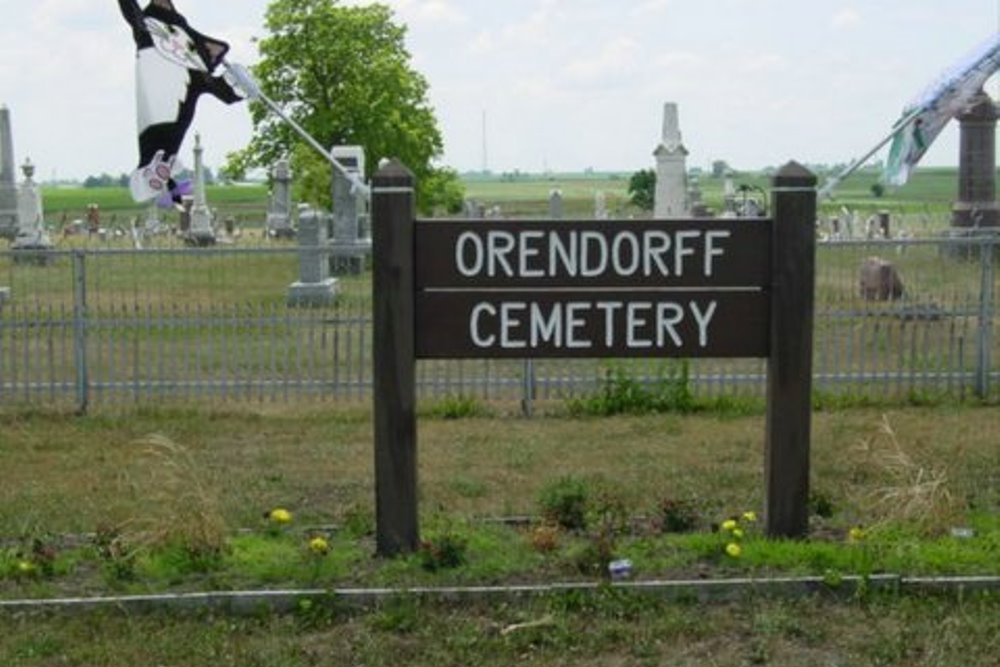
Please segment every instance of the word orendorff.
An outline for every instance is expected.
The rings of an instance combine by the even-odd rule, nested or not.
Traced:
[[[697,337],[696,346],[703,348],[708,344],[709,328],[719,305],[713,300],[683,302],[665,301],[570,300],[546,304],[523,301],[481,302],[473,306],[469,319],[469,337],[477,348],[532,349],[547,347],[558,349],[612,349],[622,346],[632,349],[661,349],[680,348],[695,341],[685,341],[684,334]]]
[[[496,277],[524,279],[566,278],[596,278],[610,274],[622,277],[681,277],[692,271],[709,278],[713,275],[718,259],[725,255],[723,242],[732,236],[729,230],[690,230],[666,231],[653,229],[640,231],[626,230],[608,233],[590,230],[509,231],[505,230],[467,231],[459,235],[455,243],[455,265],[459,274],[465,278]]]

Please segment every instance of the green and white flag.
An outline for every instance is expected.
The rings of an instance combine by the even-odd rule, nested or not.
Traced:
[[[1000,69],[1000,33],[988,39],[974,51],[949,69],[920,95],[905,107],[901,118],[896,122],[888,159],[882,177],[883,181],[892,186],[903,186],[907,181],[910,173],[945,126],[952,118],[963,112],[991,75]]]

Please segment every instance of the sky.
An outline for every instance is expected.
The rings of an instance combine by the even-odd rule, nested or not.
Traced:
[[[942,71],[1000,29],[1000,0],[385,0],[408,30],[407,43],[414,68],[426,77],[445,145],[440,163],[460,170],[525,171],[635,170],[654,167],[653,151],[660,140],[664,102],[677,103],[689,166],[707,167],[720,158],[737,169],[754,169],[795,160],[806,163],[843,163],[866,152],[885,136],[905,105]],[[17,164],[30,157],[42,179],[81,179],[91,174],[131,172],[137,162],[133,41],[114,0],[0,0],[0,103],[10,108]],[[230,60],[250,65],[258,59],[253,37],[262,37],[266,0],[177,0],[176,6],[196,29],[231,43]],[[190,165],[194,131],[201,133],[208,166],[220,167],[227,153],[245,146],[253,132],[245,106],[228,107],[204,96],[181,156]],[[953,121],[924,158],[925,166],[957,163],[958,130]],[[986,86],[994,98],[1000,98],[1000,76]]]

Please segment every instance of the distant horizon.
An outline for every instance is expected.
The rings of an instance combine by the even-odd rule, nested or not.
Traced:
[[[515,170],[499,172],[491,170],[485,172],[473,169],[456,172],[460,178],[476,177],[501,179],[513,175],[526,178],[565,177],[578,177],[584,180],[590,176],[597,178],[604,176],[629,176],[643,169],[655,170],[655,167],[642,167],[638,169],[613,169],[589,168],[580,170],[538,171]],[[39,179],[36,172],[35,182],[43,186],[71,186],[82,187],[83,182],[88,178],[106,175],[115,178],[125,175],[125,171],[115,174],[109,172],[102,172],[98,174],[90,174],[82,178],[57,178]],[[764,167],[751,169],[732,169],[736,175],[747,174],[760,174],[778,169],[782,165],[768,165]],[[923,171],[958,171],[958,165],[920,165],[916,168],[915,173]],[[826,175],[834,172],[836,168],[844,165],[827,165],[807,163],[805,165],[819,175]],[[231,181],[233,185],[246,184],[258,184],[267,182],[266,172],[261,170],[258,177]],[[713,178],[710,167],[700,167],[696,165],[687,167],[689,174],[697,170],[707,178]],[[879,166],[867,165],[857,170],[856,174],[878,174],[882,170]],[[996,174],[1000,179],[1000,164]],[[214,167],[206,165],[211,170],[217,173]],[[127,187],[113,185],[105,187]]]

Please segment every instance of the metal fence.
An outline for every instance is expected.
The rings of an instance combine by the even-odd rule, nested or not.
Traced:
[[[289,307],[288,287],[298,279],[299,248],[287,247],[137,250],[84,248],[40,254],[0,252],[0,406],[41,406],[82,410],[171,404],[296,403],[368,400],[372,389],[370,280],[367,274],[339,276],[337,302],[321,307]],[[878,398],[995,396],[998,378],[995,289],[999,237],[823,242],[818,248],[814,367],[814,388],[820,392]],[[418,388],[422,397],[468,397],[525,402],[579,397],[599,390],[609,373],[619,370],[640,381],[652,382],[676,372],[682,362],[696,396],[764,395],[766,360],[689,360],[419,361]],[[901,298],[887,301],[866,300],[859,294],[858,275],[860,262],[873,255],[892,261],[906,288]]]

